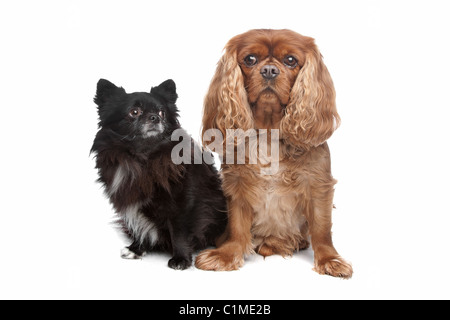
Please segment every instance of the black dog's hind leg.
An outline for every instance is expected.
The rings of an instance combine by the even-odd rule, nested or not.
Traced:
[[[146,252],[142,247],[140,243],[135,240],[134,240],[132,244],[128,247],[125,247],[121,252],[121,257],[125,259],[141,259],[146,253]]]

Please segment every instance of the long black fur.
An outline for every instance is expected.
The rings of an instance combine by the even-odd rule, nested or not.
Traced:
[[[104,185],[106,193],[115,209],[127,235],[131,238],[132,243],[122,256],[126,258],[138,258],[152,250],[162,250],[171,252],[173,256],[169,261],[169,267],[176,269],[185,269],[191,266],[193,252],[215,244],[215,240],[224,232],[227,221],[226,201],[221,188],[221,182],[216,169],[209,164],[174,164],[171,158],[172,148],[180,142],[170,140],[173,130],[180,129],[178,110],[175,104],[177,97],[175,82],[168,80],[156,87],[152,88],[150,93],[140,92],[127,94],[124,89],[116,86],[107,80],[101,79],[97,85],[97,91],[94,100],[98,107],[99,121],[99,129],[90,152],[96,153],[96,165],[99,175],[98,181]],[[192,150],[199,148],[191,138]]]

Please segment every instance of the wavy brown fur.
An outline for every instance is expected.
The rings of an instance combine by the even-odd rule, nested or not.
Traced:
[[[209,129],[218,129],[225,135],[227,129],[280,129],[280,158],[270,160],[279,162],[279,171],[273,175],[261,175],[262,164],[222,165],[224,192],[228,199],[229,221],[222,245],[217,249],[204,251],[197,257],[196,267],[207,270],[236,270],[244,264],[244,255],[256,252],[265,256],[276,254],[286,256],[308,247],[310,241],[315,254],[314,261],[315,269],[318,273],[347,278],[351,277],[353,272],[351,265],[340,257],[333,245],[331,234],[331,218],[335,180],[331,173],[330,153],[326,141],[339,125],[340,119],[336,109],[333,83],[314,40],[289,30],[252,30],[231,39],[225,47],[225,52],[219,63],[205,100],[203,122],[203,132]],[[280,71],[275,78],[268,80],[262,76],[262,67],[269,65]],[[249,65],[245,60],[251,54],[257,61],[256,65]],[[289,66],[285,63],[289,57],[294,57],[297,64]]]

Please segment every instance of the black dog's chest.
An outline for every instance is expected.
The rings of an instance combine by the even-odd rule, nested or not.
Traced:
[[[161,202],[168,196],[170,197],[177,189],[178,179],[182,176],[183,167],[174,165],[161,157],[161,158],[149,160],[145,163],[141,163],[133,160],[122,161],[118,164],[109,168],[103,172],[103,180],[106,186],[106,192],[117,211],[122,211],[138,203]]]

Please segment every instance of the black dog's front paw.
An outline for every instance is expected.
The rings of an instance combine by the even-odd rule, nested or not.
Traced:
[[[183,257],[174,257],[169,260],[168,265],[171,268],[177,270],[184,270],[192,266],[192,259],[188,259]]]

